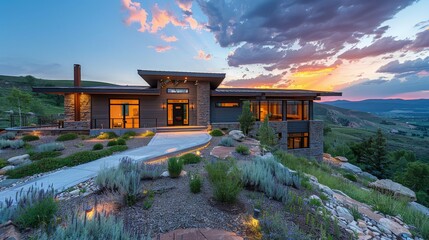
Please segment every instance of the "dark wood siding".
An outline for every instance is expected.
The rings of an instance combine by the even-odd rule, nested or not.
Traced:
[[[229,122],[238,122],[238,118],[242,111],[242,103],[240,99],[236,97],[211,97],[210,104],[211,113],[210,114],[212,123]],[[216,103],[219,102],[237,102],[237,100],[240,104],[241,105],[237,108],[226,108],[216,107]]]
[[[288,121],[287,123],[288,133],[296,133],[309,132],[309,121]]]

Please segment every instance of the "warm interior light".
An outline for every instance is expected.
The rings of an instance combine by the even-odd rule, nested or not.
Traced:
[[[163,108],[161,109],[166,109],[166,104],[164,103],[162,103],[161,107]]]

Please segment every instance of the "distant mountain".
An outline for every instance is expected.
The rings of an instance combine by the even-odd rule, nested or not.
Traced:
[[[429,99],[408,100],[398,99],[367,99],[369,100],[355,101],[340,100],[329,102],[323,102],[323,104],[354,110],[373,113],[380,115],[393,114],[408,114],[406,113],[427,114],[429,117]]]

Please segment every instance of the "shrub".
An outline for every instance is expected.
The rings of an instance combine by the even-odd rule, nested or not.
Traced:
[[[95,150],[100,150],[104,148],[103,144],[99,143],[96,143],[93,147],[92,149]]]
[[[61,152],[55,151],[49,151],[47,152],[41,152],[37,153],[35,152],[31,152],[29,153],[31,161],[32,160],[40,160],[46,158],[53,158],[57,157],[61,155]]]
[[[295,225],[285,225],[280,214],[277,212],[273,214],[264,214],[260,221],[260,226],[262,230],[263,239],[274,239],[278,240],[283,239],[302,239],[300,240],[313,239],[304,233]]]
[[[190,177],[190,183],[189,181],[190,191],[193,193],[199,193],[201,191],[202,183],[202,179],[200,175],[198,174],[191,174]]]
[[[42,224],[47,224],[50,222],[57,210],[57,205],[54,199],[52,198],[47,198],[40,201],[27,208],[21,212],[15,221],[17,225],[23,228],[32,227],[30,228],[35,228]]]
[[[119,137],[113,132],[103,132],[105,133],[101,133],[98,137],[97,135],[97,139],[111,139]]]
[[[0,149],[2,149],[10,147],[10,142],[12,141],[8,140],[0,139]]]
[[[255,121],[255,118],[252,111],[251,110],[249,101],[244,101],[243,103],[242,112],[238,120],[240,124],[240,128],[242,132],[246,135],[248,135],[250,130],[251,130],[254,125]]]
[[[321,201],[319,199],[315,198],[311,198],[309,201],[310,206],[319,207],[323,206],[322,205]]]
[[[259,141],[260,139],[261,146],[270,148],[275,146],[277,143],[277,139],[278,139],[274,129],[269,125],[269,119],[267,114],[257,133]]]
[[[4,133],[0,135],[0,139],[7,140],[11,140],[15,139],[16,135],[16,133],[12,132],[8,132]]]
[[[109,148],[112,152],[119,152],[124,151],[128,149],[128,146],[120,145],[116,145],[118,146],[113,146]]]
[[[128,138],[133,137],[137,135],[136,132],[132,131],[128,131],[124,133],[121,137],[125,139],[130,139]]]
[[[195,164],[200,162],[201,161],[201,157],[196,155],[192,153],[187,153],[180,157],[180,159],[183,163],[183,164],[187,165],[185,164]]]
[[[212,136],[217,137],[222,136],[225,134],[219,129],[215,129],[211,131],[210,134]]]
[[[63,134],[58,137],[57,137],[56,141],[66,141],[73,140],[78,138],[78,135],[74,133],[65,133],[67,134]]]
[[[143,137],[152,137],[156,134],[152,131],[148,130],[140,135]]]
[[[63,143],[52,142],[50,143],[42,144],[37,146],[35,149],[36,152],[48,152],[57,151],[61,151],[65,149],[65,147]]]
[[[229,147],[233,147],[234,145],[233,139],[229,137],[223,137],[220,142],[219,145],[222,146]]]
[[[359,212],[358,207],[359,206],[354,206],[350,208],[350,212],[352,215],[355,221],[358,221],[358,219],[362,219],[362,214]]]
[[[208,164],[206,167],[210,180],[213,186],[213,195],[216,200],[221,202],[232,203],[236,201],[238,195],[242,189],[242,185],[240,177],[240,172],[236,166],[233,162],[226,162],[216,161],[218,162]]]
[[[247,146],[243,145],[237,145],[235,149],[237,153],[244,155],[249,155],[250,153],[249,148]]]
[[[146,210],[150,209],[152,207],[154,200],[154,191],[148,190],[150,191],[144,191],[146,192],[144,201],[143,202],[143,208]]]
[[[120,138],[116,141],[117,143],[117,145],[126,145],[126,140],[122,138]]]
[[[1,159],[0,157],[0,169],[8,165],[8,161],[4,159]]]
[[[155,179],[160,177],[160,176],[163,172],[165,168],[166,167],[162,164],[151,164],[143,163],[141,166],[141,179]]]
[[[22,140],[9,140],[8,139],[10,148],[14,149],[18,149],[23,147],[25,144],[26,143]]]
[[[117,140],[110,140],[107,144],[108,147],[114,146],[118,145],[118,144]]]
[[[353,174],[349,173],[345,173],[344,175],[343,173],[343,177],[344,177],[350,180],[350,181],[357,182],[357,177]]]
[[[39,136],[35,135],[26,135],[21,138],[21,139],[26,142],[35,141],[40,139]]]
[[[169,175],[171,178],[175,178],[179,177],[183,167],[183,163],[179,158],[173,157],[168,159],[168,169]]]

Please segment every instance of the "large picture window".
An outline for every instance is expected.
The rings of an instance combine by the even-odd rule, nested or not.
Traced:
[[[238,108],[240,106],[239,102],[216,102],[216,107],[223,108]]]
[[[282,115],[283,117],[282,110],[282,101],[276,100],[272,100],[274,101],[251,101],[251,110],[253,113],[257,121],[262,121],[264,120],[267,115],[270,121],[282,121]]]
[[[288,149],[309,148],[309,133],[289,133],[288,136]]]
[[[309,120],[309,101],[287,101],[287,120]]]
[[[110,116],[109,120],[110,124],[110,128],[139,128],[139,99],[110,99],[110,106],[109,108],[110,112]]]

